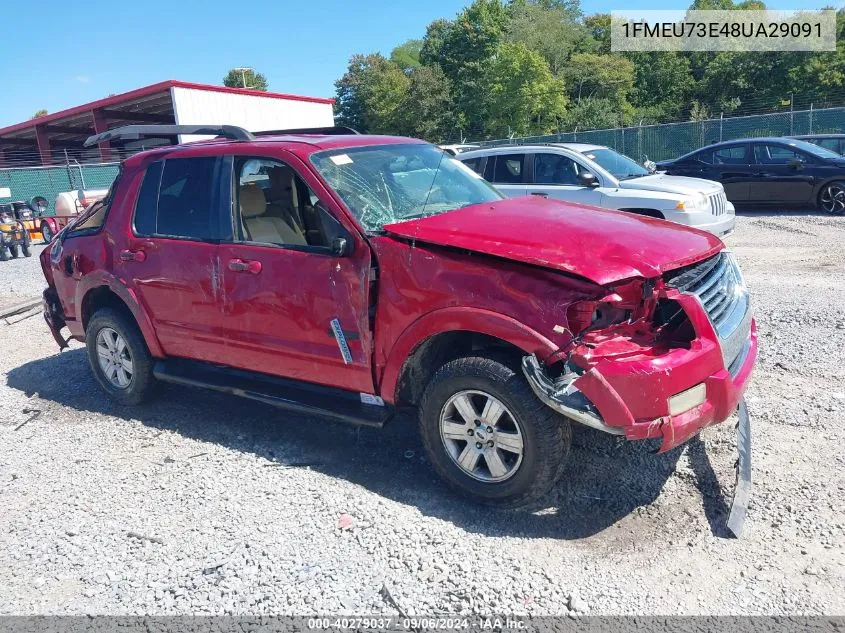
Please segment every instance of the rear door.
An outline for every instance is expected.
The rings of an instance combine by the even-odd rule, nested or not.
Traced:
[[[507,154],[495,154],[488,156],[484,174],[485,179],[492,184],[503,194],[508,197],[515,197],[527,195],[527,189],[528,183],[526,170],[527,154],[522,152]]]
[[[806,168],[815,162],[813,158],[794,148],[776,143],[753,143],[753,151],[755,163],[752,168],[754,176],[749,189],[749,201],[754,203],[769,204],[773,203],[800,204],[808,202],[813,194],[815,179],[810,173],[814,170]]]
[[[568,156],[560,153],[544,152],[538,152],[528,155],[533,161],[533,170],[529,170],[532,182],[529,184],[528,191],[531,195],[541,195],[567,201],[600,206],[602,201],[602,196],[597,187],[584,186],[579,180],[579,173],[589,170],[579,162]]]
[[[712,149],[712,163],[707,165],[704,170],[704,178],[718,181],[723,184],[727,199],[734,203],[741,203],[749,200],[749,187],[754,176],[752,167],[753,159],[747,142],[734,145],[722,146]]]
[[[222,335],[220,304],[220,273],[218,263],[218,243],[225,235],[228,224],[228,185],[222,176],[223,162],[220,157],[171,158],[151,163],[146,170],[134,211],[132,235],[118,252],[117,275],[124,278],[152,319],[156,334],[166,355],[216,362],[226,362],[225,341]]]
[[[300,160],[285,151],[272,156],[232,156],[234,188],[232,210],[233,238],[220,244],[220,253],[223,290],[223,326],[227,344],[227,364],[244,369],[366,393],[374,393],[371,360],[372,340],[369,321],[370,250],[363,238],[335,218],[343,217],[329,193]],[[332,255],[331,242],[340,236],[349,241],[351,251],[343,256]]]

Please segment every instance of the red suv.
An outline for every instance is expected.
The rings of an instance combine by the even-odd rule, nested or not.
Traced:
[[[101,387],[119,403],[140,404],[158,380],[217,389],[277,406],[357,424],[382,426],[400,406],[416,406],[424,445],[436,471],[455,488],[479,500],[514,507],[544,494],[562,471],[570,443],[570,420],[632,440],[662,437],[661,451],[677,446],[707,426],[726,420],[738,406],[756,356],[756,331],[737,261],[713,235],[664,221],[540,198],[505,199],[477,174],[436,147],[414,139],[360,135],[338,128],[252,134],[236,127],[130,126],[90,138],[89,143],[147,135],[216,134],[216,139],[145,151],[126,160],[108,196],[67,226],[40,259],[49,287],[44,293],[45,316],[60,347],[67,345],[60,328],[86,344],[91,368]]]

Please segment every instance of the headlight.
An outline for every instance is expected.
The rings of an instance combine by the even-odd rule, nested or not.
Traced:
[[[676,205],[675,209],[691,212],[698,212],[707,211],[709,206],[707,198],[705,195],[700,193],[693,196],[687,197],[679,201]]]

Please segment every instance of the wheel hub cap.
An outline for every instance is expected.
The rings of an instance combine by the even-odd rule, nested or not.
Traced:
[[[441,411],[439,424],[441,440],[454,463],[466,474],[477,480],[491,483],[504,481],[516,474],[522,462],[524,447],[523,434],[515,418],[503,403],[492,395],[476,390],[466,390],[454,394],[446,403]]]
[[[132,358],[126,342],[118,332],[111,328],[106,327],[99,331],[96,338],[96,347],[100,369],[108,381],[115,387],[119,389],[124,389],[128,388],[132,380],[134,369]]]

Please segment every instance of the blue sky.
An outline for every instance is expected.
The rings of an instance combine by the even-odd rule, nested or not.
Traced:
[[[424,35],[426,24],[439,17],[451,18],[471,0],[334,0],[239,2],[212,0],[144,0],[137,2],[44,0],[4,2],[3,12],[4,32],[13,36],[0,38],[0,76],[3,88],[0,103],[0,127],[26,119],[42,107],[51,112],[167,79],[218,84],[228,69],[234,66],[251,66],[268,76],[270,90],[314,96],[334,96],[333,82],[343,73],[349,56],[357,52],[388,52],[399,42]],[[582,0],[584,13],[656,8],[653,0]],[[827,3],[817,0],[767,0],[768,7],[783,9],[818,8]],[[685,8],[690,2],[677,2],[677,8]],[[675,2],[659,8],[676,8]]]

